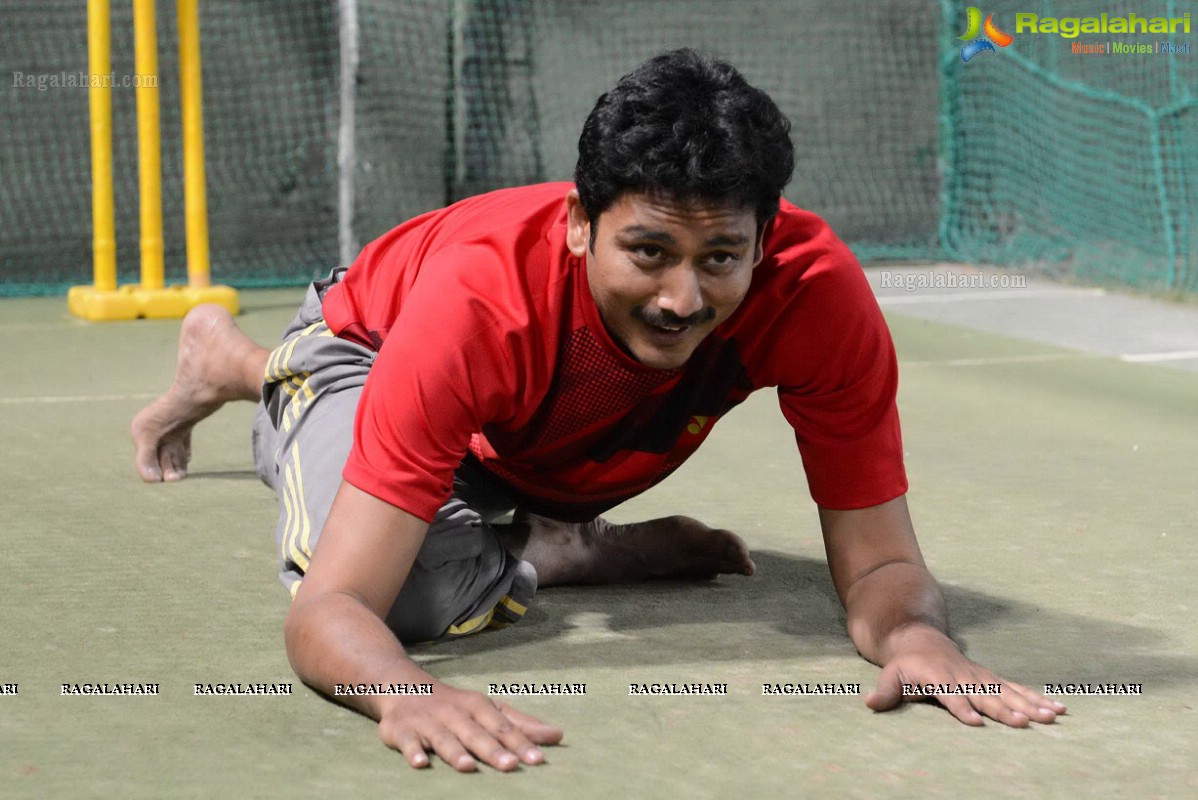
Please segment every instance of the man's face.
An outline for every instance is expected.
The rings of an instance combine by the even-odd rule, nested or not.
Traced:
[[[569,214],[568,248],[577,257],[585,257],[589,286],[603,321],[612,338],[640,363],[659,370],[682,367],[706,336],[734,312],[748,291],[753,269],[763,257],[753,209],[680,203],[627,192],[600,216],[594,246],[590,247],[591,226],[574,190],[567,198]]]

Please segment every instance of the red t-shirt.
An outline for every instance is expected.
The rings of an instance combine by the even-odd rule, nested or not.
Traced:
[[[637,363],[611,340],[588,288],[585,263],[570,254],[565,243],[567,182],[494,191],[409,220],[370,244],[323,300],[323,314],[333,332],[379,351],[358,407],[353,448],[343,478],[363,491],[430,521],[451,492],[453,473],[467,457],[498,478],[528,510],[567,520],[586,520],[661,481],[697,449],[719,418],[758,388],[777,386],[784,416],[794,430],[813,498],[821,506],[837,509],[868,507],[891,499],[907,491],[896,405],[897,365],[890,334],[858,262],[822,219],[785,201],[766,233],[764,251],[743,304],[702,343],[682,369],[655,370]]]

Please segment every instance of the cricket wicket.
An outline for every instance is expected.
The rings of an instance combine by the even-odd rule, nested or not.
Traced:
[[[217,303],[236,315],[239,311],[238,292],[227,286],[211,286],[210,277],[202,113],[202,88],[198,0],[177,0],[184,163],[184,194],[188,285],[165,287],[161,191],[161,149],[158,86],[140,83],[136,89],[140,220],[140,284],[117,286],[112,141],[112,85],[93,80],[89,89],[93,199],[94,286],[72,286],[67,299],[71,313],[92,321],[144,318],[178,318],[199,303]],[[140,76],[158,74],[155,0],[134,0],[135,72]],[[88,36],[89,72],[106,76],[111,70],[110,0],[88,0]]]

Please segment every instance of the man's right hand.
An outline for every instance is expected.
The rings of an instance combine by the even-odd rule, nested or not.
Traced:
[[[401,752],[413,767],[426,767],[433,752],[458,771],[475,771],[479,760],[503,772],[544,762],[544,755],[537,746],[559,743],[563,732],[476,692],[457,689],[436,680],[409,659],[397,637],[382,621],[400,591],[427,531],[427,522],[343,482],[331,509],[308,568],[293,601],[285,625],[285,638],[290,664],[306,683],[379,721],[380,738],[389,746]],[[433,684],[431,695],[336,695],[337,684]]]
[[[437,682],[431,695],[398,699],[384,709],[379,724],[380,736],[386,745],[401,752],[413,768],[429,767],[429,754],[434,753],[450,766],[461,772],[475,772],[479,761],[505,772],[517,769],[520,764],[537,765],[544,762],[544,754],[537,745],[556,745],[562,740],[562,729],[551,726],[478,692],[462,690]]]

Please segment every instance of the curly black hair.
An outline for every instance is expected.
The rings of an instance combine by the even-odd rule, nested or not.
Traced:
[[[673,201],[711,203],[754,209],[759,230],[777,213],[781,192],[792,176],[794,161],[789,122],[766,93],[750,85],[732,65],[689,49],[679,49],[653,57],[622,78],[613,89],[600,97],[583,125],[574,177],[583,209],[592,223],[592,236],[599,216],[626,192],[646,193]]]

